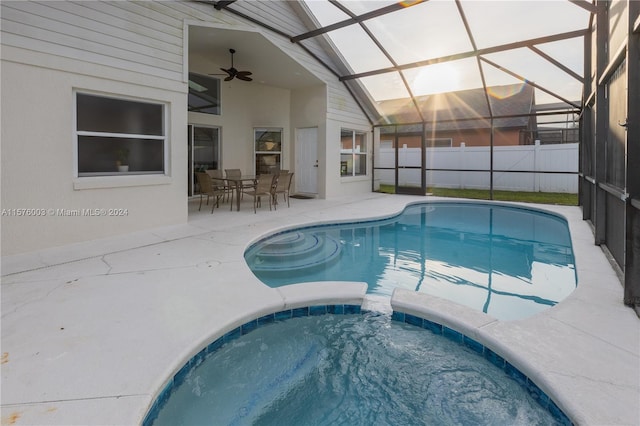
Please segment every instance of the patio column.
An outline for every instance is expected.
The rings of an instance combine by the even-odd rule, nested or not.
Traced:
[[[627,60],[627,86],[628,90],[627,119],[627,157],[626,172],[627,191],[629,198],[626,210],[626,251],[624,283],[624,303],[635,308],[640,317],[640,167],[637,167],[640,163],[640,2],[633,0],[628,0],[628,6],[629,10]]]
[[[607,67],[608,61],[607,50],[609,31],[607,7],[607,0],[596,0],[597,9],[596,22],[596,71],[595,75],[596,95],[595,105],[596,111],[596,125],[594,161],[595,191],[595,215],[593,224],[595,229],[595,244],[600,245],[606,243],[606,201],[607,193],[598,185],[606,181],[606,140],[608,113],[609,108],[605,93],[605,84],[601,84],[599,80]]]

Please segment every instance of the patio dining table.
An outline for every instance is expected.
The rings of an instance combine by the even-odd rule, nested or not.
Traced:
[[[257,176],[255,175],[243,175],[239,176],[233,177],[213,178],[215,180],[219,180],[227,182],[231,186],[235,187],[236,203],[237,211],[241,210],[240,209],[240,200],[243,186],[249,181],[254,187],[256,182]],[[233,203],[229,203],[231,204],[230,209],[232,212],[233,208]]]

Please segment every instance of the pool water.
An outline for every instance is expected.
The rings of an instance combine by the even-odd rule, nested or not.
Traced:
[[[566,297],[576,288],[577,281],[570,235],[566,220],[556,215],[532,209],[487,203],[431,202],[408,206],[401,214],[390,219],[341,224],[304,227],[272,235],[251,246],[245,253],[247,263],[255,275],[265,284],[274,287],[303,282],[322,281],[352,281],[367,282],[369,294],[390,296],[394,288],[399,287],[437,296],[463,304],[503,320],[525,318],[553,306]]]
[[[295,318],[268,324],[225,344],[189,371],[181,385],[174,388],[153,422],[153,426],[172,425],[437,425],[550,425],[566,423],[567,418],[553,416],[550,411],[539,404],[524,387],[491,362],[465,346],[416,326],[392,320],[387,314],[366,313],[361,315],[326,315]]]

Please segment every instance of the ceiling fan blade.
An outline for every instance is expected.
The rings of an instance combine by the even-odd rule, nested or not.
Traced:
[[[211,75],[214,76],[217,75],[225,75],[230,76],[234,75],[232,69],[228,69],[220,68],[221,71],[224,71],[224,73],[212,73],[207,75]]]
[[[247,76],[252,75],[252,72],[246,71],[239,71],[234,67],[233,58],[235,51],[234,49],[228,49],[231,54],[231,65],[230,69],[220,68],[220,70],[225,72],[227,76],[223,81],[230,81],[237,77],[238,79],[246,81],[252,81],[252,78]],[[208,74],[211,75],[225,75],[223,74]]]

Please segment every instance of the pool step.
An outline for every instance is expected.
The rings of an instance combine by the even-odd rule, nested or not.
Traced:
[[[324,265],[338,258],[341,252],[341,244],[333,238],[325,234],[317,234],[313,233],[301,234],[297,236],[286,235],[288,236],[282,240],[277,240],[272,244],[271,242],[256,253],[252,265],[252,269],[257,272],[283,272],[295,270],[300,270]]]
[[[322,249],[325,240],[320,236],[316,234],[306,234],[298,232],[294,234],[287,234],[269,241],[270,242],[259,250],[258,257],[264,260],[272,258],[281,261],[283,257],[293,258],[298,257],[306,257]]]

